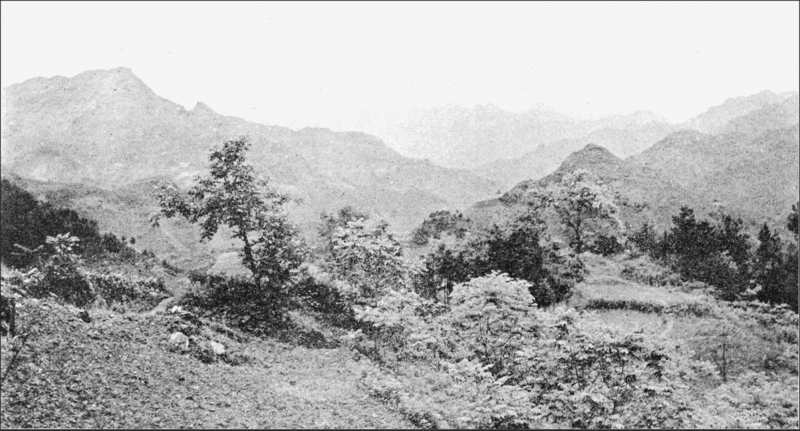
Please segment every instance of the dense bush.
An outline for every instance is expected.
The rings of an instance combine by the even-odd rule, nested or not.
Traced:
[[[617,236],[609,235],[599,234],[589,247],[589,250],[594,253],[604,256],[609,256],[620,253],[624,250],[624,246],[618,242]]]
[[[102,299],[107,306],[114,307],[133,307],[137,312],[153,308],[163,299],[169,296],[162,279],[154,277],[144,278],[133,277],[119,273],[100,273],[88,272],[86,276],[98,297]]]
[[[286,313],[290,305],[289,285],[283,284],[267,284],[257,285],[250,279],[240,276],[206,275],[202,276],[196,274],[191,278],[192,288],[180,299],[180,304],[189,308],[201,315],[215,319],[219,319],[229,325],[258,334],[269,333],[270,329],[284,326],[289,323]]]
[[[78,237],[72,237],[67,234],[62,234],[55,237],[47,237],[46,242],[47,247],[52,253],[42,265],[40,271],[41,275],[37,282],[32,284],[28,290],[32,296],[41,298],[54,295],[67,302],[83,307],[92,304],[97,298],[97,293],[79,266],[80,260],[78,256],[73,250],[79,241]]]

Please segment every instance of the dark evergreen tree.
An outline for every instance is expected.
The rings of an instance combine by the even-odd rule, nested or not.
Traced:
[[[784,285],[784,264],[782,256],[782,248],[780,239],[776,233],[773,233],[765,222],[758,234],[759,245],[755,253],[753,265],[754,265],[753,273],[756,284],[760,285],[761,289],[758,293],[757,298],[762,301],[774,304],[780,302]]]

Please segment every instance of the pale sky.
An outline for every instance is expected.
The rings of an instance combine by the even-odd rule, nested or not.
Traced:
[[[219,113],[264,123],[299,128],[307,126],[332,127],[365,111],[392,112],[453,104],[466,107],[491,103],[509,111],[523,111],[539,105],[589,118],[648,109],[675,122],[683,121],[730,97],[750,95],[766,89],[778,92],[797,91],[800,80],[800,2],[490,2],[352,2],[239,2],[132,2],[4,2],[0,5],[1,87],[36,77],[72,76],[87,70],[127,67],[159,95],[191,109],[200,100]]]

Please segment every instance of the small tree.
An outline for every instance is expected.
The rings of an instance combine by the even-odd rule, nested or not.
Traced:
[[[409,262],[405,259],[402,245],[387,230],[389,225],[384,221],[369,221],[361,219],[346,223],[346,227],[338,227],[333,235],[333,255],[330,263],[331,271],[335,279],[343,283],[342,287],[346,295],[351,297],[354,302],[373,305],[376,300],[389,290],[403,290],[410,289],[414,273]]]
[[[225,225],[233,230],[232,236],[242,241],[242,247],[239,254],[245,267],[252,273],[257,289],[263,289],[265,280],[274,288],[282,287],[302,261],[304,253],[301,240],[296,229],[288,220],[282,208],[290,201],[289,196],[278,192],[265,180],[256,178],[252,166],[246,163],[245,153],[249,148],[249,139],[243,136],[237,139],[224,142],[222,146],[213,148],[209,157],[211,163],[209,175],[196,178],[196,184],[183,195],[172,185],[160,184],[158,198],[161,211],[152,218],[153,225],[157,227],[161,216],[169,218],[180,215],[192,223],[200,223],[202,234],[201,240],[209,240],[215,235],[220,225]]]
[[[369,215],[361,212],[357,210],[353,207],[348,205],[342,208],[335,214],[330,214],[324,211],[320,216],[321,224],[318,229],[318,235],[321,243],[317,249],[324,259],[330,260],[334,254],[334,235],[338,227],[345,228],[349,222],[361,219],[365,220],[369,219]]]
[[[535,193],[531,204],[537,207],[548,207],[554,210],[565,227],[572,246],[576,253],[581,253],[587,243],[587,237],[595,230],[590,227],[590,222],[611,222],[618,227],[622,227],[617,215],[619,211],[610,191],[597,176],[583,169],[579,169],[563,176],[557,184],[543,193]]]

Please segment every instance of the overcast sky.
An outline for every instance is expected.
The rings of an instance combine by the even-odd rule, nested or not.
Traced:
[[[798,2],[587,2],[490,2],[378,2],[374,3],[250,2],[235,3],[189,2],[122,3],[118,2],[1,2],[1,87],[35,77],[72,76],[87,70],[128,67],[158,94],[190,109],[201,100],[217,112],[259,122],[298,128],[306,126],[332,127],[367,110],[387,112],[452,104],[468,107],[490,103],[515,112],[542,105],[588,118],[648,109],[675,122],[683,121],[730,97],[749,95],[767,89],[777,92],[797,90],[800,79],[800,11]]]

